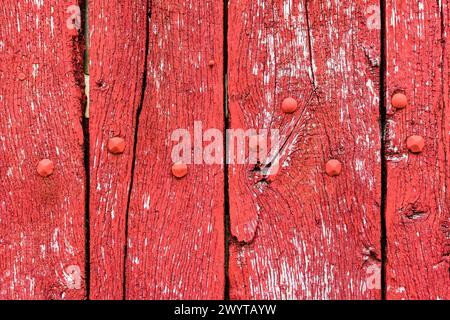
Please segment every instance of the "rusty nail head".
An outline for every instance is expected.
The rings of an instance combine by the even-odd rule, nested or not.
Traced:
[[[401,93],[397,93],[393,95],[391,101],[392,106],[397,109],[402,109],[406,107],[407,105],[407,98],[405,94]]]
[[[294,113],[297,108],[297,102],[294,98],[288,97],[283,100],[281,108],[284,113]]]
[[[181,178],[187,175],[188,172],[187,165],[183,163],[179,162],[176,163],[172,165],[172,173],[175,177],[180,178]]]
[[[330,177],[336,176],[340,174],[342,169],[342,165],[341,162],[335,159],[330,159],[326,164],[326,171],[327,175],[332,176]]]
[[[425,141],[424,138],[418,135],[413,135],[407,138],[407,147],[410,152],[414,153],[418,153],[422,152],[425,145]]]
[[[125,142],[123,138],[119,137],[112,137],[114,138],[110,138],[108,142],[108,151],[114,154],[120,154],[124,152],[125,148]]]
[[[43,159],[38,163],[37,170],[38,174],[43,177],[47,177],[49,176],[53,173],[54,169],[54,162],[48,159]]]

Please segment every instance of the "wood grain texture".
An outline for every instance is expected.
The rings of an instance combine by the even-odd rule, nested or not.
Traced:
[[[450,243],[450,199],[448,191],[449,181],[449,148],[450,144],[449,87],[449,2],[445,1],[387,1],[386,14],[387,29],[386,39],[387,68],[386,73],[388,117],[386,155],[388,173],[386,207],[387,238],[388,242],[386,271],[387,299],[450,299],[450,272],[449,265]],[[420,154],[409,154],[406,145],[406,139],[411,135],[422,135],[426,141],[425,150]],[[395,111],[390,104],[390,97],[398,91],[404,92],[408,99],[409,105],[404,109]]]
[[[3,0],[0,12],[0,128],[0,299],[84,299],[86,292],[84,275],[85,257],[84,209],[85,205],[85,172],[83,164],[83,132],[81,124],[83,80],[81,48],[77,31],[73,26],[73,1],[47,1]],[[46,178],[39,176],[36,171],[37,163],[44,158],[51,159],[55,164],[54,174]]]
[[[90,144],[90,254],[91,282],[90,299],[123,299],[123,290],[124,250],[126,242],[126,216],[128,196],[131,180],[136,114],[141,100],[144,69],[146,38],[147,0],[107,1],[89,0],[90,58],[89,68],[90,76],[90,117],[89,122]],[[107,150],[108,140],[113,137],[122,137],[126,144],[124,154],[112,154]]]
[[[171,173],[172,161],[171,156],[172,148],[177,142],[171,142],[171,134],[174,129],[185,128],[193,135],[194,121],[202,121],[204,129],[215,128],[222,130],[224,126],[223,105],[223,6],[214,1],[182,1],[174,4],[170,1],[151,1],[151,13],[149,31],[149,48],[145,97],[139,123],[134,180],[132,188],[129,214],[126,271],[126,299],[218,299],[224,297],[224,165],[188,164],[188,176],[177,180]],[[210,60],[216,61],[213,66],[208,65]]]
[[[380,297],[380,168],[379,89],[379,47],[380,31],[372,21],[377,14],[376,1],[258,1],[239,0],[229,2],[229,70],[230,124],[232,128],[278,128],[287,141],[281,151],[280,170],[276,175],[264,178],[254,166],[229,166],[231,232],[234,238],[230,250],[230,298],[238,299],[363,299]],[[338,158],[344,166],[340,176],[332,178],[327,176],[324,171],[326,160]],[[292,115],[282,113],[280,107],[282,99],[293,96],[299,103],[299,109]]]

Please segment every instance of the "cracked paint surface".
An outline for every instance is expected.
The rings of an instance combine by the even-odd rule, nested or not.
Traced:
[[[332,1],[323,2],[299,1],[241,1],[230,2],[229,11],[229,58],[229,75],[230,119],[232,128],[278,128],[285,139],[280,150],[280,172],[261,183],[259,171],[250,166],[232,167],[229,172],[230,190],[230,218],[232,239],[230,249],[230,298],[235,299],[358,299],[381,298],[380,273],[381,268],[379,205],[381,178],[380,174],[379,83],[379,46],[380,31],[376,28],[367,28],[366,7],[376,5],[375,1],[352,2]],[[339,177],[329,178],[324,171],[325,163],[334,157],[343,163],[343,171]],[[281,112],[280,105],[285,97],[294,97],[300,103],[297,111],[289,116]]]

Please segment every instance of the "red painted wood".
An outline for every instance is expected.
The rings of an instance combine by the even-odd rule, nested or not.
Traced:
[[[281,152],[281,167],[278,174],[265,180],[253,166],[229,166],[231,231],[233,238],[230,250],[230,295],[232,299],[357,299],[380,298],[380,169],[379,90],[379,43],[380,35],[376,1],[254,1],[238,0],[229,3],[229,72],[230,122],[232,128],[278,128],[289,138]],[[335,178],[325,174],[325,163],[334,157],[342,162],[342,173]],[[299,106],[294,114],[281,113],[281,101],[290,96],[298,100]]]
[[[89,70],[90,74],[90,118],[89,122],[90,142],[90,249],[91,299],[123,299],[123,289],[124,251],[126,240],[126,217],[128,194],[130,186],[136,116],[142,93],[142,81],[144,73],[146,26],[146,1],[136,0],[112,1],[89,0],[90,58]],[[108,141],[114,137],[122,137],[126,143],[123,154],[114,154],[108,151]]]
[[[84,231],[85,199],[85,172],[83,162],[83,132],[81,123],[83,91],[82,58],[80,40],[71,17],[78,21],[77,8],[72,6],[74,1],[41,1],[3,0],[0,15],[0,177],[0,299],[84,299],[86,294],[84,274],[85,264],[85,235]],[[37,165],[41,159],[51,159],[55,166],[53,174],[47,178],[37,174]]]
[[[216,128],[222,130],[224,125],[223,108],[223,23],[223,6],[216,1],[182,1],[175,4],[171,1],[151,1],[149,35],[149,52],[147,62],[147,87],[138,129],[136,162],[129,214],[126,269],[126,299],[218,299],[224,297],[224,178],[223,165],[189,164],[187,176],[177,179],[172,174],[171,148],[178,142],[171,142],[171,134],[174,129],[185,128],[192,133],[194,121],[202,121],[203,129]]]
[[[450,48],[448,43],[449,21],[449,2],[387,1],[386,16],[387,27],[386,42],[387,64],[387,136],[386,155],[388,172],[386,217],[388,246],[387,251],[387,299],[450,299],[449,255],[450,251],[450,206],[448,189],[450,168],[449,164],[450,146],[449,81]],[[423,152],[419,154],[411,154],[406,148],[406,139],[412,135],[422,135],[426,143]],[[399,91],[403,92],[409,101],[405,109],[394,110],[390,104],[391,96]]]
[[[235,0],[229,2],[228,40],[229,124],[232,129],[279,129],[284,136],[279,173],[265,178],[256,165],[229,165],[230,246],[229,257],[230,298],[237,299],[380,299],[381,178],[379,109],[380,23],[378,1]],[[194,136],[194,121],[202,121],[203,127],[224,130],[223,95],[223,3],[215,1],[119,0],[89,0],[90,76],[89,145],[90,177],[90,299],[223,299],[225,288],[224,165],[190,164],[173,166],[171,133],[183,127]],[[67,0],[38,2],[4,0],[0,16],[0,229],[0,299],[86,299],[85,259],[85,200],[86,176],[84,167],[82,37],[77,34],[81,23],[79,6]],[[387,237],[386,286],[388,299],[450,299],[450,221],[448,188],[450,167],[449,75],[450,49],[447,39],[450,26],[450,1],[421,2],[389,0],[386,4],[386,97],[387,115],[386,150],[387,174],[386,220]],[[406,140],[413,134],[425,138],[423,153],[409,153]],[[391,104],[391,95],[402,92],[408,101],[406,108],[398,95],[395,109]],[[282,112],[282,101],[290,96],[297,101],[297,110],[291,100]],[[43,163],[38,174],[38,162],[49,158],[55,166]]]

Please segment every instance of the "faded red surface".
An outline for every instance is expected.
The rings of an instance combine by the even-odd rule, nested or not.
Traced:
[[[450,198],[448,192],[450,167],[449,62],[450,1],[387,1],[385,11],[385,53],[381,53],[381,21],[379,1],[232,0],[225,13],[223,1],[159,0],[89,0],[89,57],[84,67],[91,74],[83,80],[83,52],[85,41],[79,30],[82,22],[79,6],[67,0],[30,1],[3,0],[0,19],[0,299],[224,299],[316,299],[381,299],[384,286],[386,299],[450,299]],[[279,172],[263,176],[264,164],[252,165],[189,164],[173,168],[171,135],[174,129],[187,129],[194,139],[194,121],[202,121],[203,129],[279,129],[283,136]],[[423,152],[412,154],[407,150],[407,138],[415,134],[425,138]],[[290,96],[298,102],[293,113],[282,112],[282,101]],[[406,95],[406,108],[402,97],[391,107],[391,98],[396,92]],[[384,117],[386,121],[384,160],[381,146]],[[85,110],[85,84],[89,84],[89,110]],[[201,151],[194,143],[188,152],[197,157]],[[340,162],[327,171],[325,166],[331,158]],[[380,99],[380,76],[384,76],[385,91]],[[256,150],[260,145],[254,140],[247,145]],[[284,111],[292,112],[293,100]]]
[[[387,30],[386,39],[387,65],[387,88],[386,97],[387,113],[386,158],[388,171],[386,221],[388,246],[387,251],[386,273],[387,299],[450,299],[450,270],[449,266],[450,242],[450,199],[448,190],[450,175],[449,157],[450,150],[449,76],[450,46],[445,39],[449,31],[449,1],[418,3],[414,1],[388,1],[386,11]],[[408,152],[406,141],[410,135],[421,135],[425,140],[425,146],[422,153],[414,154]],[[407,108],[399,110],[392,109],[389,98],[398,91],[404,92],[408,100]]]
[[[146,1],[130,0],[104,1],[90,0],[89,4],[90,46],[89,52],[90,62],[89,68],[90,96],[89,117],[90,151],[90,251],[91,282],[90,299],[122,299],[124,294],[123,289],[123,277],[126,236],[127,203],[131,181],[136,114],[141,100],[145,58],[146,22]],[[108,151],[108,142],[111,137],[122,137],[126,143],[123,154],[114,154]]]
[[[0,12],[0,212],[0,299],[82,299],[86,297],[84,273],[85,267],[85,229],[84,225],[85,207],[85,173],[83,163],[83,132],[81,124],[83,82],[80,45],[76,29],[69,29],[67,21],[72,14],[69,9],[73,1],[49,1],[46,6],[30,1],[3,0]],[[51,159],[55,166],[53,174],[47,177],[40,176],[37,171],[38,162],[43,159]]]
[[[202,121],[203,129],[214,128],[223,129],[224,124],[223,105],[223,52],[222,5],[213,0],[203,1],[186,0],[175,5],[170,1],[152,1],[150,7],[149,44],[147,62],[147,84],[138,128],[134,178],[131,192],[128,227],[126,270],[126,299],[220,299],[224,297],[224,169],[222,165],[188,164],[188,175],[178,180],[172,174],[171,148],[178,142],[171,142],[171,131],[181,128],[189,130],[193,138],[193,121]],[[208,65],[211,58],[216,62],[214,66]]]

